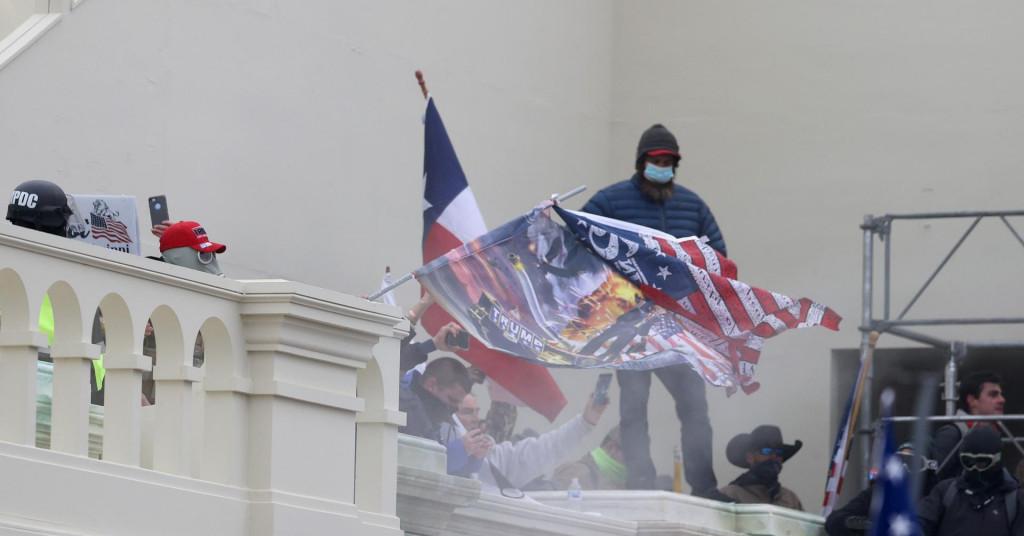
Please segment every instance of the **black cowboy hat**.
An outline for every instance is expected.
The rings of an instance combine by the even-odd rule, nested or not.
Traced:
[[[742,433],[731,439],[727,445],[726,452],[727,459],[734,465],[743,468],[749,468],[746,458],[746,454],[765,447],[781,448],[783,461],[787,460],[797,453],[802,447],[802,441],[796,440],[793,445],[783,443],[782,434],[779,427],[772,425],[760,425],[750,433]]]

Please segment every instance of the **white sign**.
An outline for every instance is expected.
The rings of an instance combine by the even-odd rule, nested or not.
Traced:
[[[106,195],[68,194],[69,205],[73,213],[69,219],[68,237],[103,247],[136,255],[141,255],[135,196]]]

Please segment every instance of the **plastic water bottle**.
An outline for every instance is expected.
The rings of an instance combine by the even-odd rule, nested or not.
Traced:
[[[576,511],[582,511],[582,507],[583,495],[582,488],[577,478],[573,478],[571,483],[567,490],[567,494],[569,509]]]

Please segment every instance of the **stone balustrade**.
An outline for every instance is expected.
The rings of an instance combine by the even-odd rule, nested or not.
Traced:
[[[0,226],[0,475],[0,533],[81,534],[401,534],[396,512],[397,430],[405,418],[398,410],[398,347],[409,326],[396,308],[288,281],[234,281],[8,225]],[[91,361],[101,356],[106,369],[104,408],[89,405]],[[52,360],[52,397],[37,397],[40,365],[37,352],[47,347]],[[51,298],[55,326],[51,345],[36,324],[44,294]],[[152,366],[157,404],[144,408],[140,402],[142,374]],[[155,367],[141,349],[147,321],[152,321],[156,341]],[[97,307],[103,314],[105,349],[92,344],[90,335]],[[202,368],[193,367],[192,347],[201,332],[206,350]],[[38,414],[50,421],[36,423]]]

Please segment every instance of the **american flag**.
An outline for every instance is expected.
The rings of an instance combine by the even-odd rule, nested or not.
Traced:
[[[857,378],[852,388],[847,402],[843,420],[837,432],[837,436],[832,453],[829,470],[826,482],[822,510],[822,516],[828,516],[835,507],[843,486],[855,429],[857,425],[860,405],[866,379],[872,363],[872,354],[868,353],[861,363]]]
[[[760,387],[753,377],[764,341],[788,329],[819,325],[837,331],[841,317],[829,308],[805,298],[796,299],[749,285],[735,279],[737,272],[735,264],[698,239],[678,239],[656,230],[608,218],[553,207],[581,242],[622,275],[638,286],[647,298],[681,317],[683,326],[698,343],[689,345],[694,352],[729,361],[743,391],[750,394]]]
[[[132,242],[128,229],[124,223],[108,216],[102,216],[93,212],[90,218],[91,230],[94,237],[104,238],[115,243],[130,243]]]

